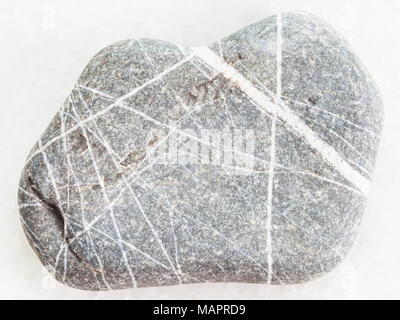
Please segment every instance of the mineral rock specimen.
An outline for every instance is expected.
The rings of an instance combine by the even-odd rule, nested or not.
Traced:
[[[373,82],[344,39],[315,17],[305,14],[286,13],[273,16],[245,28],[207,47],[184,48],[160,41],[144,39],[118,42],[100,51],[87,65],[72,92],[30,153],[20,181],[19,198],[21,219],[27,238],[43,264],[53,271],[58,280],[72,287],[91,290],[102,290],[211,281],[287,284],[311,280],[329,271],[341,261],[353,243],[362,216],[381,131],[383,114],[381,98]]]

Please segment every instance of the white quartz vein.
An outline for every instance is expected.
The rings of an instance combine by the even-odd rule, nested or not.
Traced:
[[[277,95],[276,95],[265,86],[241,61],[239,61],[240,65],[247,73],[251,75],[252,79],[260,85],[263,90],[268,93],[269,96],[272,97],[275,102],[279,100],[279,103],[284,104],[282,99],[278,99]],[[293,111],[292,112],[300,117],[305,118],[316,123],[318,125],[326,129],[336,136],[356,152],[364,161],[368,162],[368,160],[363,157],[360,152],[355,149],[352,145],[335,131],[324,126],[318,122],[308,117],[306,117]],[[313,106],[313,109],[317,109],[322,112],[328,114],[335,119],[339,119],[348,123],[353,126],[366,132],[374,136],[374,134],[368,130],[356,125],[348,120],[316,106]],[[346,160],[358,168],[363,172],[369,177],[370,173],[366,171],[366,169],[362,167],[353,161],[349,159]],[[294,101],[286,97],[283,97],[281,93],[281,97],[285,98],[285,100],[288,100],[302,107],[309,106],[308,104]],[[369,163],[366,164],[370,166],[372,171],[372,165]]]
[[[153,120],[154,120],[154,119],[153,118]]]
[[[351,126],[365,132],[374,138],[378,137],[378,134],[349,120],[340,115],[338,115],[322,108],[317,106],[312,106],[312,108],[326,114],[335,119],[345,122]],[[296,105],[300,106],[304,108],[310,106],[310,104],[305,102],[300,101],[296,101],[286,96],[282,96],[282,98],[286,101],[288,101]],[[354,102],[351,104],[355,104]]]
[[[72,102],[72,107],[78,123],[67,131],[61,114],[61,134],[49,140],[44,146],[39,139],[39,150],[33,153],[27,161],[37,154],[42,153],[61,210],[63,211],[60,197],[51,167],[44,149],[61,138],[63,139],[64,150],[67,155],[68,167],[71,172],[81,198],[82,222],[84,230],[75,235],[71,243],[87,232],[94,231],[116,242],[120,247],[123,259],[134,284],[136,287],[136,281],[128,261],[123,245],[142,254],[150,260],[171,271],[181,274],[177,253],[177,244],[175,238],[175,266],[165,249],[162,242],[153,226],[149,220],[136,194],[131,187],[132,181],[123,176],[125,186],[116,198],[111,201],[108,197],[89,139],[88,132],[92,134],[107,150],[114,163],[114,157],[118,157],[98,130],[100,137],[95,134],[86,124],[117,106],[123,109],[128,110],[157,125],[169,128],[169,134],[153,148],[152,152],[167,139],[168,135],[176,131],[187,137],[203,144],[207,143],[180,130],[175,122],[173,125],[163,123],[138,110],[127,105],[123,102],[156,81],[163,81],[164,76],[189,61],[207,76],[192,59],[193,55],[189,54],[180,61],[121,97],[115,98],[101,91],[78,84],[77,87],[114,101],[109,106],[97,113],[92,115],[78,88],[80,98],[88,111],[89,116],[81,121]],[[275,163],[276,125],[276,120],[281,119],[297,132],[349,181],[365,193],[368,188],[369,181],[357,172],[330,146],[323,141],[295,114],[290,111],[283,103],[281,99],[281,39],[281,18],[278,14],[277,19],[277,78],[276,99],[272,102],[235,69],[222,60],[222,45],[219,41],[220,58],[207,48],[193,48],[194,53],[212,68],[234,82],[252,101],[258,109],[272,118],[269,171],[262,171],[258,173],[268,173],[267,228],[267,269],[237,246],[232,240],[225,237],[221,232],[206,224],[184,213],[182,215],[193,222],[213,231],[227,242],[238,252],[258,265],[268,274],[268,283],[272,282],[272,248],[271,229],[273,182],[274,174],[279,173],[274,168],[279,165]],[[88,224],[85,219],[82,194],[79,182],[74,174],[66,149],[66,139],[67,135],[77,129],[81,129],[88,146],[88,151],[107,204],[107,209]],[[115,219],[113,215],[113,206],[126,189],[131,193],[145,220],[159,244],[172,268],[168,267],[122,239]],[[100,217],[110,211],[117,239],[115,239],[93,226]],[[284,173],[307,174],[358,192],[352,188],[327,178],[319,176],[309,172],[289,171]],[[64,248],[64,279],[67,266],[67,241],[61,247],[56,259],[57,262]],[[189,111],[174,89],[170,89],[180,103],[186,114],[196,122],[191,116],[193,110]],[[173,211],[172,204],[168,201],[170,208],[166,208],[170,216],[172,229],[174,229],[171,213]],[[148,166],[140,171],[134,171],[133,175],[140,179],[139,174],[150,167]],[[233,120],[223,96],[227,114],[234,126]],[[139,40],[138,42],[146,58],[153,65]],[[66,221],[74,217],[65,217],[65,226],[67,225]],[[168,200],[168,196],[164,192],[163,198]],[[98,259],[99,265],[102,270],[101,261]],[[211,143],[208,147],[214,147]],[[156,190],[149,190],[156,193]],[[244,199],[243,193],[239,190]],[[103,276],[103,281],[107,284]]]
[[[296,114],[303,119],[306,119],[329,131],[331,133],[344,143],[358,155],[358,157],[362,159],[369,168],[371,171],[373,167],[369,160],[364,157],[351,143],[341,136],[338,133],[322,124],[315,120],[309,117],[300,114],[295,112],[292,113]],[[370,173],[363,167],[353,161],[352,161],[348,159],[346,160],[351,163],[362,171],[370,177]]]
[[[251,82],[242,75],[234,68],[217,56],[213,51],[206,47],[192,48],[196,55],[202,59],[216,70],[221,73],[227,78],[235,82],[243,92],[247,94],[255,103],[258,108],[263,111],[277,116],[285,122],[303,137],[304,137],[308,144],[320,153],[323,158],[327,161],[345,178],[359,189],[365,194],[368,192],[370,182],[343,159],[343,157],[336,152],[336,150],[326,143],[296,115],[290,112],[288,108],[281,104],[272,103],[268,97],[262,92],[255,88]]]

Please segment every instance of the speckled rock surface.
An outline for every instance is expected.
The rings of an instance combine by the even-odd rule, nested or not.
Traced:
[[[304,14],[285,13],[270,17],[247,27],[207,47],[183,48],[162,41],[143,39],[118,42],[100,51],[87,65],[72,92],[30,153],[20,180],[19,197],[21,221],[28,240],[44,265],[62,282],[70,286],[90,290],[102,290],[210,281],[226,281],[283,284],[308,281],[328,272],[344,258],[353,242],[362,217],[379,141],[383,115],[381,98],[373,82],[344,39],[315,17]]]

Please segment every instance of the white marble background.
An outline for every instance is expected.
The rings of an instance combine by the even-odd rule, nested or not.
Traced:
[[[91,1],[73,0],[56,1],[44,0],[0,0],[0,7],[0,188],[0,298],[75,298],[104,299],[108,298],[145,299],[228,299],[373,298],[400,298],[400,212],[399,208],[400,188],[400,109],[398,105],[400,77],[400,0],[302,0],[217,0],[134,0]],[[75,290],[56,283],[42,267],[25,238],[18,219],[17,190],[19,176],[28,152],[69,93],[83,68],[92,56],[103,47],[119,40],[137,37],[156,38],[187,46],[206,45],[247,25],[277,12],[278,11],[301,10],[316,14],[329,23],[346,37],[376,80],[384,98],[386,115],[383,137],[370,198],[360,233],[351,252],[339,267],[322,278],[302,285],[276,286],[241,284],[209,284],[137,289],[100,293]]]

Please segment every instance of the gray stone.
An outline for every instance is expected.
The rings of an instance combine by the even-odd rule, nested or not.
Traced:
[[[27,238],[43,264],[51,270],[59,281],[79,289],[100,290],[199,282],[239,282],[285,284],[308,281],[328,272],[344,258],[353,242],[361,220],[382,126],[383,113],[381,98],[373,82],[344,39],[315,17],[305,14],[286,13],[265,19],[206,47],[184,48],[160,41],[144,39],[118,42],[100,51],[87,65],[72,92],[30,153],[21,177],[19,192],[20,215]]]

